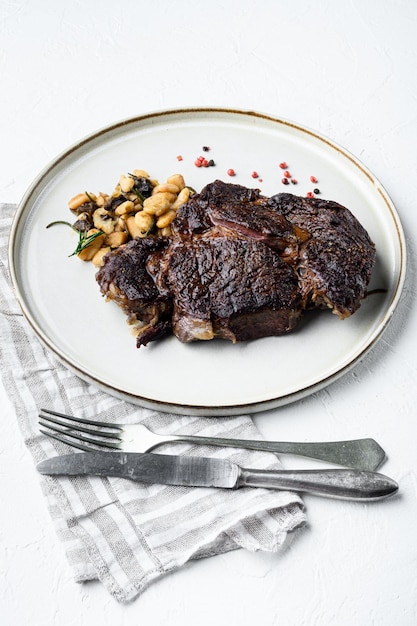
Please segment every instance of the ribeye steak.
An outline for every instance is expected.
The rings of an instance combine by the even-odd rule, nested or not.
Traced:
[[[348,209],[334,202],[314,198],[310,199],[283,193],[267,198],[257,190],[215,180],[178,210],[170,238],[150,237],[134,240],[105,256],[103,266],[96,275],[103,295],[119,304],[128,316],[137,336],[138,347],[172,332],[183,342],[220,337],[234,342],[287,333],[292,331],[306,308],[329,306],[341,319],[356,311],[366,293],[375,259],[375,247],[366,231]]]

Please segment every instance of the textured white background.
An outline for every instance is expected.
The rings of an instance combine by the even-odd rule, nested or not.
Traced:
[[[342,439],[373,435],[390,454],[382,470],[400,482],[401,496],[378,504],[355,504],[305,497],[310,523],[282,555],[248,554],[241,551],[195,563],[153,585],[133,605],[119,606],[99,584],[75,585],[49,519],[32,462],[21,441],[15,416],[0,388],[0,624],[18,626],[166,624],[300,626],[414,626],[417,622],[417,437],[416,416],[417,326],[414,283],[417,179],[417,3],[413,0],[290,1],[270,0],[110,1],[0,0],[0,202],[17,202],[34,177],[53,157],[86,134],[126,117],[171,107],[210,105],[252,109],[292,120],[330,137],[361,159],[385,186],[400,214],[408,241],[408,277],[400,305],[387,332],[361,364],[335,384],[296,404],[258,416],[255,420],[266,437],[278,439]],[[285,458],[286,468],[308,463]]]

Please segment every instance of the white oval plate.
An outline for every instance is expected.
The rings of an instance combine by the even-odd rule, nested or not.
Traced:
[[[18,209],[11,232],[9,254],[12,278],[22,310],[39,338],[63,363],[80,376],[116,396],[143,406],[185,414],[230,415],[266,410],[298,399],[326,385],[350,369],[370,348],[380,336],[391,317],[398,302],[405,275],[405,241],[399,217],[386,192],[372,174],[354,157],[328,139],[294,123],[253,112],[206,108],[158,112],[123,121],[93,134],[69,149],[43,170],[27,192]],[[58,219],[73,221],[67,206],[68,199],[80,191],[111,192],[121,175],[137,168],[147,170],[153,178],[163,181],[170,175],[180,171],[188,184],[198,190],[216,178],[261,189],[266,196],[283,191],[304,195],[319,186],[321,196],[347,206],[367,229],[376,245],[377,260],[370,287],[387,291],[368,297],[352,318],[341,321],[329,312],[319,312],[306,318],[295,332],[287,336],[267,338],[235,345],[223,340],[182,345],[174,336],[137,350],[123,313],[114,303],[106,303],[99,292],[92,265],[68,256],[76,245],[76,234],[68,228],[57,226],[47,230],[46,225]],[[298,185],[283,186],[279,163],[285,160]],[[215,160],[215,167],[197,168],[193,163],[200,154]],[[235,178],[228,178],[228,168],[236,170]],[[318,183],[310,183],[310,175],[317,176]],[[250,175],[256,170],[262,182]],[[202,146],[210,146],[210,152],[202,152]]]

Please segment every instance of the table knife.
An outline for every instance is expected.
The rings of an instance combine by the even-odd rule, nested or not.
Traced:
[[[272,470],[245,468],[225,459],[143,453],[111,452],[102,452],[77,453],[54,457],[40,462],[36,467],[41,474],[64,476],[87,475],[120,477],[146,483],[233,489],[244,487],[259,487],[302,492],[341,499],[366,501],[381,499],[394,494],[398,489],[398,484],[390,478],[380,473],[350,469],[300,470]]]

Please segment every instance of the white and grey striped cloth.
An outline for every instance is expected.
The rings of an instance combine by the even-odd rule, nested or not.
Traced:
[[[278,551],[290,533],[306,523],[302,500],[294,493],[253,489],[242,489],[234,491],[141,484],[117,478],[55,478],[39,476],[56,530],[62,542],[76,581],[99,579],[120,603],[132,600],[157,578],[180,567],[190,560],[214,555],[241,547],[250,550]],[[194,418],[159,413],[119,401],[78,378],[61,365],[37,340],[14,298],[7,270],[7,250],[9,229],[15,209],[14,205],[0,205],[0,365],[3,384],[15,408],[17,421],[26,445],[36,463],[54,455],[71,452],[70,448],[39,434],[37,424],[38,408],[45,407],[73,415],[127,423],[142,422],[162,432],[185,432],[206,435],[227,435],[244,438],[258,438],[259,434],[249,416],[226,418]],[[231,458],[248,467],[271,468],[280,466],[276,456],[269,453],[252,452],[234,449],[176,444],[159,451]]]

